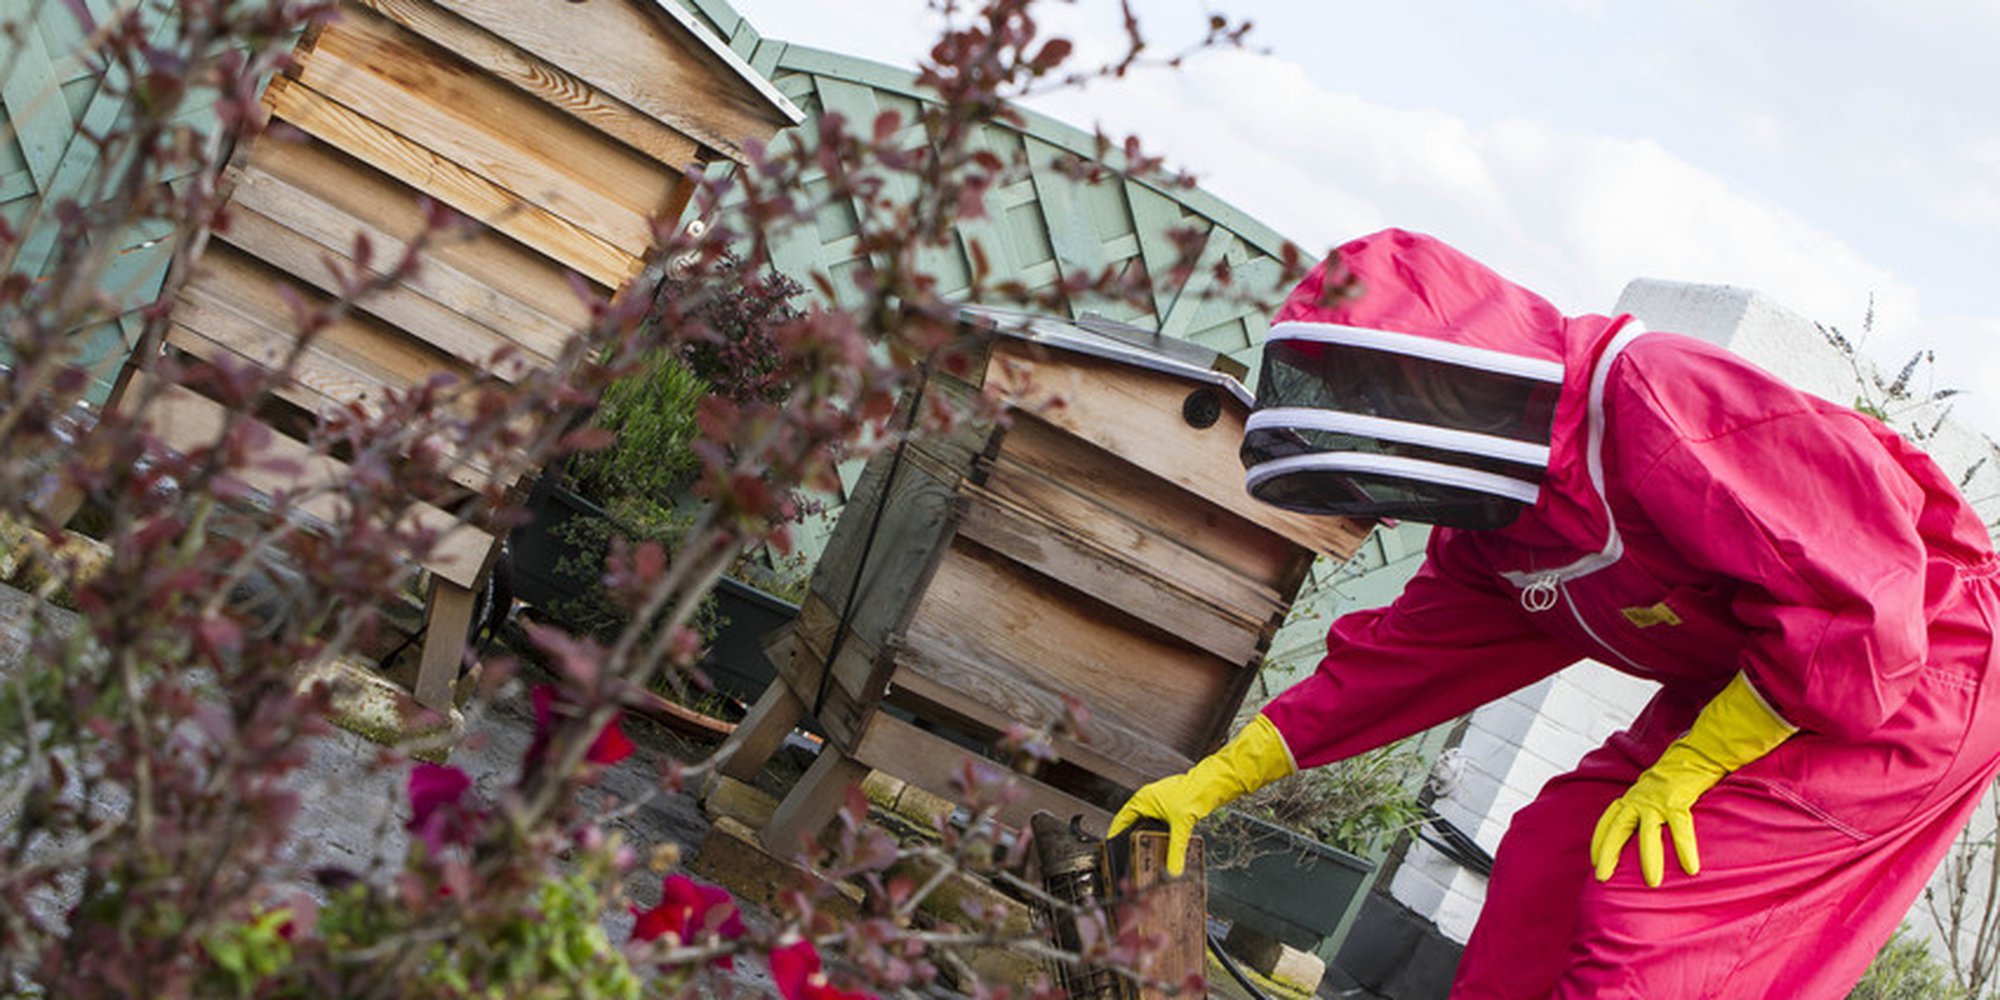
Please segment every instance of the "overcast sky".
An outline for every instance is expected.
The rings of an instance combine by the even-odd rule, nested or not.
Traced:
[[[1315,252],[1390,224],[1437,234],[1573,312],[1609,311],[1628,280],[1645,277],[1753,287],[1802,315],[1859,336],[1872,293],[1877,317],[1866,351],[1892,370],[1921,347],[1936,349],[1938,384],[1966,390],[1957,412],[1980,430],[2000,438],[2000,61],[2000,0],[1678,0],[1672,4],[1589,0],[1255,1],[1142,0],[1147,36],[1165,51],[1199,32],[1209,8],[1254,20],[1253,52],[1208,53],[1180,70],[1038,101],[1032,106],[1080,128],[1137,135],[1216,194]],[[764,35],[908,67],[939,24],[923,0],[732,0]],[[1122,37],[1113,0],[1045,3],[1045,27],[1076,40],[1085,58],[1105,59]]]

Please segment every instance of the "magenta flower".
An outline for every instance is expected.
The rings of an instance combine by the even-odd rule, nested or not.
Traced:
[[[471,779],[458,768],[418,761],[411,770],[407,786],[413,814],[405,827],[427,846],[434,855],[447,843],[462,844],[469,842],[474,828],[475,813],[464,800],[472,784]]]
[[[527,762],[535,762],[545,753],[556,724],[556,707],[565,701],[556,687],[544,684],[533,688],[532,699],[535,718],[533,738],[526,754]],[[635,745],[622,731],[620,724],[621,716],[615,716],[598,735],[586,755],[588,763],[600,765],[614,764],[630,756],[635,751]]]
[[[721,888],[703,884],[681,873],[663,879],[661,902],[649,910],[631,909],[636,919],[630,937],[635,941],[651,941],[666,937],[672,945],[687,945],[711,936],[724,941],[734,941],[746,933],[741,914],[729,892]],[[731,958],[725,956],[716,963],[725,968],[732,967]]]
[[[769,966],[774,983],[785,1000],[877,1000],[873,995],[862,991],[842,990],[832,985],[823,972],[820,955],[811,940],[801,940],[773,950],[769,956]]]

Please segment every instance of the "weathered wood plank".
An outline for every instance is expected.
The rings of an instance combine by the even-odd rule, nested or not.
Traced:
[[[1098,547],[1043,517],[975,487],[967,486],[968,502],[960,519],[958,536],[974,542],[1060,584],[1084,593],[1237,666],[1255,666],[1262,654],[1266,621],[1238,617],[1153,572],[1149,566]]]
[[[1282,616],[1298,573],[1310,560],[1298,546],[1265,527],[1234,514],[1035,416],[1015,413],[1003,448],[987,466],[980,481],[987,490],[1043,513],[1110,550],[1128,552],[1160,574],[1247,616]]]
[[[802,718],[807,707],[783,680],[770,684],[741,722],[725,740],[715,754],[719,774],[748,783],[754,780]]]
[[[426,604],[425,631],[413,693],[418,703],[435,711],[446,712],[453,706],[456,685],[467,647],[467,638],[478,604],[476,591],[434,575]]]
[[[832,680],[826,683],[824,699],[820,701],[823,667],[835,653],[832,642],[839,630],[839,612],[811,593],[803,602],[792,630],[792,655],[779,662],[780,677],[799,694],[807,713],[815,717],[826,737],[836,745],[852,750],[869,716],[877,710],[884,692],[890,667],[880,647],[850,629],[840,642]]]
[[[1139,928],[1146,936],[1164,939],[1162,945],[1145,956],[1143,970],[1149,980],[1165,984],[1168,988],[1140,987],[1139,1000],[1168,1000],[1184,995],[1179,986],[1206,973],[1207,922],[1204,845],[1201,836],[1192,837],[1185,849],[1183,874],[1178,878],[1167,875],[1172,844],[1170,833],[1158,830],[1133,830],[1125,846],[1126,868],[1133,894],[1124,898],[1136,904]]]
[[[175,319],[262,365],[275,365],[297,337],[296,323],[286,302],[275,290],[282,277],[234,248],[212,244],[178,297]],[[414,387],[441,372],[471,379],[472,368],[425,344],[397,335],[395,330],[367,317],[350,313],[321,329],[308,355],[326,359],[328,380],[306,383],[333,401],[370,403],[385,389]]]
[[[407,512],[416,525],[438,532],[438,542],[422,564],[439,577],[463,588],[472,588],[485,566],[494,542],[492,536],[431,505],[413,501]],[[164,385],[141,416],[167,446],[181,452],[217,445],[227,413],[216,403],[179,386]],[[258,491],[273,494],[286,490],[301,494],[351,479],[347,465],[273,431],[265,451],[265,458],[283,460],[297,470],[276,471],[266,462],[253,462],[238,471],[239,478]],[[322,493],[301,501],[297,508],[312,516],[337,524],[346,505],[337,495]],[[129,385],[130,399],[142,399],[147,390],[147,376],[135,374]]]
[[[275,116],[473,218],[515,238],[604,287],[615,288],[640,269],[640,259],[554,215],[297,82],[281,77],[270,82],[264,100]]]
[[[394,250],[424,236],[427,223],[419,193],[368,165],[313,139],[261,143],[250,163],[255,173],[267,175],[297,190],[305,190],[393,241],[386,245]],[[426,267],[441,262],[490,289],[503,300],[494,307],[509,317],[524,311],[540,313],[546,320],[528,320],[536,330],[559,329],[567,334],[591,322],[590,305],[548,258],[494,230],[468,225],[445,236],[434,237],[425,250]]]
[[[850,591],[856,592],[852,630],[877,649],[898,633],[924,587],[932,567],[948,545],[960,504],[957,487],[977,456],[995,445],[994,427],[969,420],[948,435],[914,439],[904,445],[905,457],[899,465],[892,451],[871,457],[812,576],[811,591],[833,609],[846,608]],[[932,392],[951,392],[942,380],[932,380]]]
[[[960,796],[954,787],[956,779],[967,767],[996,769],[1010,776],[1023,794],[1018,800],[999,809],[999,822],[1021,830],[1035,812],[1045,810],[1060,816],[1082,815],[1086,826],[1095,831],[1107,830],[1111,816],[1107,810],[1054,788],[1035,779],[1009,770],[964,748],[889,715],[878,713],[871,720],[853,757],[863,763],[882,770],[934,794],[957,800]]]
[[[1032,683],[1003,659],[966,660],[964,647],[935,642],[931,631],[910,635],[894,653],[895,669],[890,675],[892,704],[919,710],[920,717],[961,721],[989,734],[999,734],[1015,723],[1038,729],[1062,718],[1067,709],[1061,696]],[[1117,719],[1094,713],[1085,729],[1086,741],[1058,736],[1051,742],[1059,758],[1130,789],[1188,768],[1194,758]]]
[[[516,352],[507,363],[494,363],[501,350],[514,345],[495,331],[401,284],[375,290],[355,302],[355,307],[395,327],[397,334],[419,340],[509,382],[528,372],[533,358]],[[217,232],[217,238],[278,269],[307,286],[337,297],[342,292],[339,278],[327,267],[330,259],[352,267],[351,246],[326,246],[242,204],[232,209],[230,227]],[[323,230],[330,226],[322,222],[314,226]]]
[[[1366,535],[1366,530],[1349,519],[1299,515],[1253,500],[1243,487],[1239,450],[1246,411],[1234,398],[1222,393],[1223,418],[1203,431],[1186,425],[1180,414],[1183,401],[1196,385],[1170,375],[1070,353],[1060,355],[1018,341],[1004,340],[996,346],[986,386],[1000,398],[1251,521],[1266,526],[1302,546],[1336,558],[1347,558]]]
[[[484,74],[468,72],[448,53],[386,19],[356,10],[352,16],[327,27],[296,72],[300,81],[404,136],[635,256],[643,256],[653,242],[652,218],[668,206],[681,182],[680,169],[655,162],[611,140],[574,117]]]
[[[766,850],[785,858],[814,852],[813,842],[842,806],[848,790],[868,776],[868,766],[849,757],[836,747],[823,748],[813,764],[780,802],[769,823],[758,836]]]
[[[790,122],[726,65],[656,11],[644,10],[645,3],[604,2],[581,5],[562,0],[440,0],[440,5],[709,146],[738,161],[744,161],[743,142],[763,139]]]
[[[559,67],[526,52],[482,28],[425,0],[356,0],[360,4],[429,39],[476,66],[583,121],[661,163],[680,168],[696,162],[699,147],[695,139],[638,110]]]
[[[1235,667],[1090,597],[1032,577],[1014,562],[962,541],[940,562],[904,634],[908,644],[951,651],[954,658],[966,663],[1003,663],[1032,685],[1081,699],[1094,713],[1154,734],[1162,744],[1191,755],[1201,749],[1221,700]]]
[[[355,237],[365,237],[372,251],[369,272],[381,277],[408,252],[408,243],[320,198],[315,190],[298,186],[258,169],[254,157],[250,168],[239,175],[231,190],[232,204],[277,223],[352,268]],[[466,272],[444,253],[424,252],[420,268],[400,282],[401,286],[487,331],[473,343],[495,338],[522,348],[532,360],[544,363],[554,360],[571,331],[551,317],[520,302]],[[414,335],[449,350],[446,344],[436,344],[427,328],[409,330]],[[480,363],[484,358],[464,357],[467,362]]]

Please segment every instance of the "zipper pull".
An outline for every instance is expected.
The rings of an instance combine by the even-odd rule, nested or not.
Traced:
[[[1521,593],[1521,603],[1524,609],[1530,612],[1541,612],[1551,610],[1557,602],[1557,578],[1555,574],[1548,574],[1537,579],[1524,588]]]

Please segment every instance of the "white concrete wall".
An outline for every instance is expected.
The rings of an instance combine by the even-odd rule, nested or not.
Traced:
[[[1588,662],[1476,711],[1461,744],[1444,763],[1447,791],[1438,799],[1437,810],[1492,852],[1515,811],[1532,799],[1546,781],[1572,767],[1582,755],[1632,720],[1655,686]],[[1640,280],[1626,287],[1615,311],[1632,313],[1650,328],[1699,336],[1730,349],[1806,391],[1849,406],[1863,399],[1880,403],[1880,391],[1863,387],[1872,375],[1836,347],[1816,325],[1749,289]],[[1394,897],[1434,922],[1445,935],[1461,943],[1468,937],[1484,899],[1485,882],[1419,842],[1389,887]],[[2000,459],[1981,462],[1994,448],[1982,435],[1947,421],[1930,434],[1941,412],[1934,406],[1888,407],[1891,423],[1911,436],[1927,435],[1921,442],[1956,482],[1970,468],[1974,473],[1960,486],[1989,523],[2000,516]],[[1929,932],[1920,905],[1910,922],[1914,929]]]
[[[1631,722],[1657,686],[1587,661],[1472,712],[1463,740],[1440,762],[1441,793],[1433,805],[1442,816],[1468,833],[1488,853],[1495,851],[1515,811],[1532,800],[1548,780],[1571,769],[1583,755]],[[1485,896],[1485,879],[1458,866],[1424,843],[1416,843],[1389,888],[1395,898],[1433,921],[1447,937],[1462,943],[1468,938]]]

